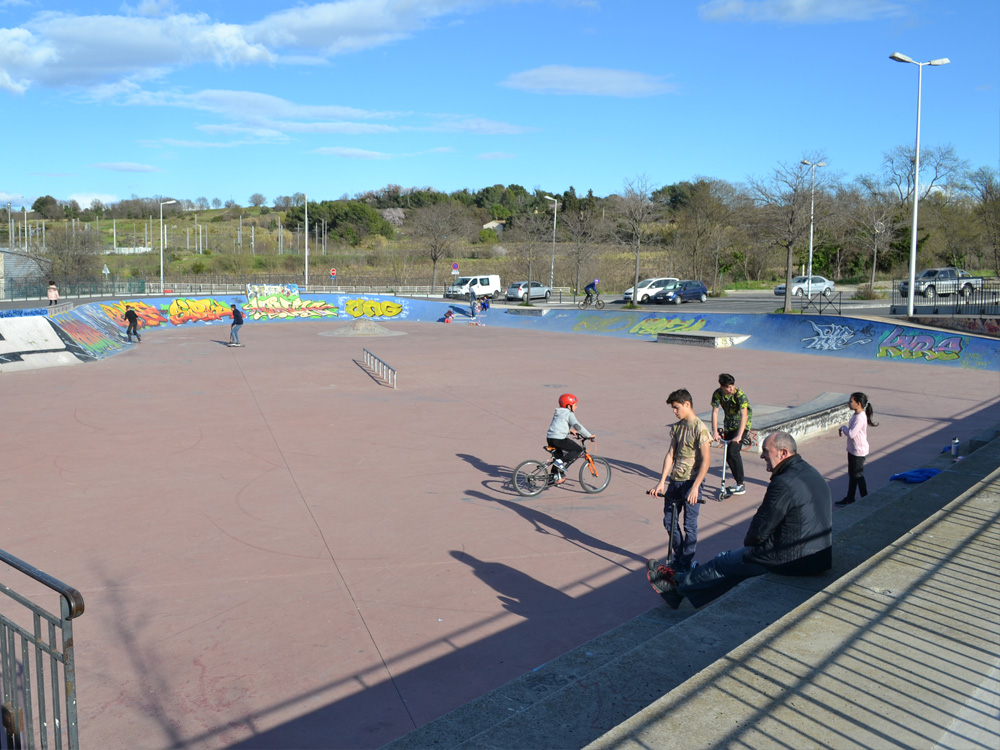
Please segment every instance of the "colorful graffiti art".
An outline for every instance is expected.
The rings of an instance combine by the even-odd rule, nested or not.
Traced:
[[[963,353],[963,336],[938,335],[927,331],[909,331],[897,325],[879,344],[877,358],[900,358],[905,360],[920,359],[931,361],[948,361],[958,359]]]
[[[849,326],[838,323],[832,323],[820,326],[811,321],[807,321],[816,335],[801,339],[802,342],[808,342],[805,348],[823,351],[838,351],[843,350],[851,346],[868,344],[873,342],[872,331],[869,327],[857,331]]]
[[[366,317],[371,318],[383,317],[390,318],[398,317],[405,310],[402,303],[385,300],[374,300],[358,298],[344,301],[344,307],[345,313],[354,318]]]
[[[126,306],[131,306],[136,313],[139,321],[139,328],[156,327],[166,322],[166,318],[154,307],[142,301],[125,301],[110,303],[100,303],[100,307],[108,319],[124,330],[127,326],[124,316]]]
[[[629,329],[629,334],[642,335],[655,335],[659,333],[690,332],[702,330],[708,322],[704,319],[688,320],[677,318],[669,318],[651,317],[641,321],[636,325]]]
[[[104,305],[89,304],[79,307],[67,312],[54,315],[53,319],[66,336],[72,339],[86,358],[99,359],[128,348],[122,326],[110,317]]]
[[[193,323],[209,323],[231,318],[231,313],[229,304],[213,298],[194,299],[186,298],[176,298],[163,308],[171,324],[178,326]]]
[[[321,300],[304,300],[300,298],[298,286],[293,284],[278,285],[260,284],[247,284],[247,304],[244,308],[248,315],[255,320],[298,319],[309,319],[339,317],[339,311],[337,307]]]

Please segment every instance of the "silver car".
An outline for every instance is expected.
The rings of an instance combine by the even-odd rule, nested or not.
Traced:
[[[828,297],[833,294],[836,285],[833,281],[821,276],[813,275],[812,277],[806,276],[799,276],[792,279],[791,286],[791,292],[792,296],[797,296],[821,294]],[[785,296],[786,284],[781,284],[774,288],[774,296]]]
[[[528,301],[528,281],[512,282],[506,290],[506,300]],[[551,295],[551,288],[533,280],[530,285],[530,299],[543,299],[548,301]]]

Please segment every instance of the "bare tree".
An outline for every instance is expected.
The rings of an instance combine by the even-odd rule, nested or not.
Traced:
[[[533,265],[536,259],[540,257],[551,238],[551,223],[544,214],[534,213],[526,213],[518,216],[511,229],[505,231],[505,238],[510,239],[510,244],[517,260],[526,265],[528,286],[529,290],[533,274]],[[525,304],[531,305],[530,290]]]
[[[616,205],[624,239],[631,249],[635,258],[633,289],[638,289],[642,240],[647,231],[647,225],[654,217],[656,208],[651,199],[651,194],[654,189],[646,174],[625,180],[622,194],[617,197]],[[631,304],[636,304],[634,297]]]
[[[258,192],[251,195],[249,199],[249,203],[253,206],[258,208],[262,206],[266,203],[266,199],[264,195]]]
[[[977,203],[974,212],[981,222],[986,242],[991,250],[993,267],[994,271],[1000,276],[1000,181],[997,170],[987,167],[983,167],[967,174],[970,191]]]
[[[48,271],[54,278],[91,278],[98,274],[100,266],[100,254],[102,250],[98,232],[94,231],[72,231],[67,225],[57,228],[53,227],[47,234],[45,256],[50,265]]]
[[[763,179],[753,178],[748,181],[758,207],[757,218],[759,222],[758,229],[770,241],[771,245],[784,250],[786,263],[786,285],[784,307],[786,311],[791,311],[791,281],[794,275],[795,250],[802,245],[808,235],[810,223],[810,200],[811,178],[810,170],[800,163],[791,164],[781,163],[770,176]],[[821,222],[825,214],[822,201],[824,189],[830,179],[826,170],[818,170],[816,176],[816,207],[814,225]],[[804,156],[809,162],[818,163],[826,159],[822,155]]]
[[[471,227],[471,218],[462,206],[450,200],[424,207],[414,212],[412,226],[414,233],[425,243],[426,253],[432,262],[432,291],[436,284],[438,262],[449,255],[456,243]]]
[[[960,185],[968,163],[959,158],[952,145],[922,148],[920,154],[921,194],[918,198],[922,201],[928,195],[939,190],[954,188]],[[900,204],[912,202],[915,146],[898,146],[883,155],[882,179],[892,187]]]
[[[610,234],[610,228],[596,208],[582,209],[578,211],[569,211],[564,214],[559,225],[563,233],[569,240],[567,255],[572,263],[575,271],[575,289],[581,290],[581,275],[584,266],[590,262],[599,251],[599,243],[606,241]]]

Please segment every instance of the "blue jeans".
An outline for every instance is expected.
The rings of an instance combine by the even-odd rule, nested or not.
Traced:
[[[673,513],[677,506],[681,506],[682,521],[678,521],[671,543],[672,555],[668,564],[676,570],[684,571],[690,568],[694,560],[697,542],[698,522],[701,504],[687,504],[686,499],[694,480],[679,482],[670,479],[664,497],[664,526],[669,535],[671,530]],[[697,496],[701,498],[701,485]]]
[[[236,324],[231,326],[231,342],[238,344],[240,343],[239,338],[239,329],[241,328],[241,324]]]
[[[690,573],[678,580],[677,591],[689,598],[694,606],[700,606],[716,598],[747,578],[759,576],[768,572],[768,568],[757,563],[743,561],[744,555],[750,548],[743,547],[720,553],[707,563],[694,568]]]

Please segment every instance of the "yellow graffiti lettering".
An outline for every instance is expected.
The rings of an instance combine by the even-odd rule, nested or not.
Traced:
[[[231,314],[228,306],[214,299],[199,299],[177,298],[172,301],[167,310],[170,321],[175,325],[181,325],[191,322],[204,322],[218,320]]]
[[[701,330],[706,324],[706,319],[688,320],[676,318],[671,319],[661,318],[647,318],[636,325],[627,332],[638,335],[655,335],[659,333]]]
[[[953,351],[941,351],[904,349],[899,347],[891,346],[880,346],[877,354],[877,358],[900,358],[904,360],[925,359],[928,361],[951,361],[959,358],[960,354]]]
[[[400,314],[403,308],[402,304],[388,301],[380,301],[356,299],[345,302],[345,312],[349,315],[356,318],[364,316],[367,317],[394,317]]]
[[[596,313],[589,315],[580,315],[574,326],[574,332],[585,331],[590,331],[607,332],[620,330],[632,324],[633,317],[625,314],[625,316],[601,314]]]

